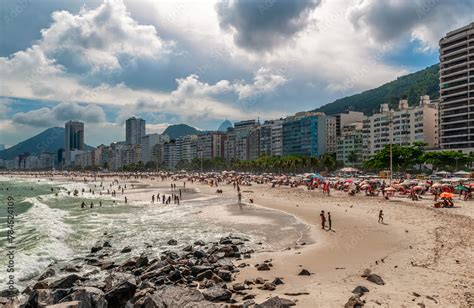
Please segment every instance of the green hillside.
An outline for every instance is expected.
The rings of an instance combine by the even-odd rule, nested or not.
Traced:
[[[336,100],[315,110],[316,111],[324,112],[329,115],[335,114],[349,110],[358,111],[370,114],[377,110],[382,103],[389,103],[391,107],[397,106],[400,99],[408,99],[410,105],[417,104],[421,95],[429,95],[431,99],[439,98],[439,65],[435,64],[420,71],[400,77],[395,80],[373,89],[365,91],[361,93]]]

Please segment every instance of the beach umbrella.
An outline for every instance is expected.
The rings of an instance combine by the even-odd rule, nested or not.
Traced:
[[[392,187],[388,187],[383,190],[385,191],[396,191],[396,189]]]
[[[351,183],[354,181],[351,179],[347,179],[343,181],[347,183]]]
[[[425,188],[421,186],[414,186],[413,189],[416,190],[422,190]]]
[[[457,172],[453,173],[456,175],[468,175],[471,173],[462,170]]]
[[[437,175],[448,175],[452,174],[446,171],[440,171],[435,173]]]
[[[443,198],[452,198],[453,196],[453,194],[452,193],[444,192],[440,194],[440,197]]]
[[[468,190],[468,188],[462,185],[459,185],[454,188],[457,190],[469,191]]]
[[[437,188],[442,187],[442,184],[440,183],[435,183],[430,187]]]

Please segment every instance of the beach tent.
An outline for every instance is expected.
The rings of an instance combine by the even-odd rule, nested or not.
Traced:
[[[444,192],[440,194],[440,197],[443,198],[452,198],[453,196],[453,194],[448,192]]]
[[[446,176],[452,174],[446,171],[440,171],[435,173],[437,175]]]

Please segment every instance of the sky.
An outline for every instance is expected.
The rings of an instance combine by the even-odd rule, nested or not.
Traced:
[[[257,0],[189,1],[105,0],[66,1],[58,0],[9,0],[0,3],[0,144],[13,145],[50,127],[61,126],[68,120],[85,121],[85,141],[92,146],[123,140],[125,135],[124,122],[129,116],[139,116],[147,120],[147,133],[161,132],[170,124],[185,123],[200,129],[214,130],[226,119],[233,121],[258,118],[262,120],[283,117],[299,111],[310,110],[346,96],[361,92],[438,62],[438,41],[445,33],[473,21],[474,0]]]

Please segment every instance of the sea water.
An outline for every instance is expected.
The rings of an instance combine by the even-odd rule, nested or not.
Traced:
[[[15,235],[15,276],[17,287],[25,287],[33,278],[42,273],[51,262],[64,261],[83,257],[89,253],[92,246],[99,240],[104,240],[104,234],[112,235],[111,242],[113,247],[120,249],[130,245],[134,256],[145,250],[150,254],[158,255],[163,251],[169,249],[179,250],[197,240],[209,241],[218,241],[220,237],[231,234],[249,239],[246,245],[257,249],[271,249],[265,235],[271,233],[274,238],[277,232],[288,233],[288,225],[298,224],[289,216],[282,226],[248,226],[244,228],[238,223],[222,223],[217,220],[204,219],[200,213],[206,206],[223,207],[235,204],[235,200],[228,197],[199,197],[184,201],[179,206],[175,204],[164,205],[159,202],[130,202],[126,204],[118,191],[116,199],[105,194],[106,188],[100,188],[95,184],[49,181],[45,179],[25,179],[0,177],[0,199],[2,203],[0,207],[0,250],[4,252],[7,245],[6,198],[11,195],[15,201],[16,222],[14,227]],[[7,268],[7,259],[4,253],[0,257],[0,289],[6,288]],[[178,241],[178,246],[168,246],[167,241],[172,238]],[[79,189],[79,195],[75,197],[67,192]],[[149,196],[160,191],[154,188]],[[83,200],[87,208],[80,208]],[[95,189],[95,194],[90,194],[89,189]],[[97,192],[103,190],[102,196]],[[90,208],[91,201],[95,206]]]

